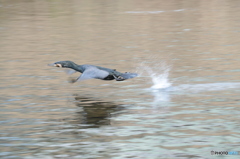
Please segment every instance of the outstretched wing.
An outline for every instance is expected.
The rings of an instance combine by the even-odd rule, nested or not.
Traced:
[[[97,68],[93,67],[89,68],[87,68],[83,73],[82,75],[78,77],[76,81],[81,81],[83,80],[95,78],[96,79],[102,79],[106,78],[109,74],[107,71],[101,70]]]

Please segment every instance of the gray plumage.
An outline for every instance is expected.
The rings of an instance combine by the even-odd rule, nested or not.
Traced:
[[[68,71],[68,74],[73,74],[71,73],[79,72],[83,74],[80,76],[75,80],[72,82],[80,81],[88,79],[92,79],[92,78],[104,80],[112,80],[121,81],[132,78],[136,77],[138,75],[135,73],[128,73],[130,72],[123,73],[119,72],[114,69],[111,69],[93,65],[78,65],[71,61],[61,61],[50,64],[48,65],[51,66],[52,66],[64,68],[69,68],[72,70]]]

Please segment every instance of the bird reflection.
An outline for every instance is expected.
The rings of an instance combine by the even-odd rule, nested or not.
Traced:
[[[76,103],[76,107],[77,106],[82,108],[82,111],[76,113],[75,119],[72,121],[70,122],[73,124],[77,124],[81,127],[88,128],[94,128],[106,125],[111,125],[111,117],[120,113],[119,111],[124,109],[124,107],[120,105],[118,105],[113,102],[109,102],[103,101],[89,97],[77,95],[73,95],[75,96]]]

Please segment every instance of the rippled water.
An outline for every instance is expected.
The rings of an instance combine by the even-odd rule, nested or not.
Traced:
[[[92,158],[96,159],[115,158],[157,159],[162,158],[212,158],[210,151],[240,151],[239,139],[240,135],[239,115],[240,105],[239,97],[240,93],[239,44],[240,23],[238,15],[240,9],[237,1],[154,1],[54,1],[20,0],[18,1],[0,1],[0,8],[0,96],[1,106],[0,125],[0,158],[50,158]],[[122,71],[137,72],[139,77],[121,82],[113,81],[88,80],[73,84],[68,82],[69,76],[65,74],[63,69],[48,67],[47,64],[62,60],[71,60],[79,64],[93,64]],[[74,74],[69,77],[77,78],[80,74]],[[239,156],[227,156],[236,159]]]

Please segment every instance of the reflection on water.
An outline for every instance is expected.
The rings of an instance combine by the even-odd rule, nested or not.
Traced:
[[[187,1],[172,0],[168,1],[156,0],[148,1],[144,0],[100,1],[78,1],[70,0],[66,1],[28,0],[9,1],[1,1],[0,6],[0,109],[0,159],[7,159],[11,158],[42,159],[68,158],[99,159],[111,158],[116,159],[129,158],[142,159],[149,158],[153,159],[170,158],[212,158],[210,151],[239,151],[239,138],[240,134],[239,119],[240,74],[239,65],[240,54],[239,33],[239,1],[201,1],[197,0]],[[70,60],[80,64],[93,64],[122,71],[137,72],[141,75],[133,79],[120,82],[114,81],[88,80],[73,84],[67,83],[67,76],[60,70],[46,66],[49,62]],[[79,73],[70,76],[76,79]]]
[[[120,111],[123,109],[124,109],[124,107],[120,105],[118,105],[112,102],[108,102],[99,100],[89,97],[78,95],[76,93],[75,97],[76,103],[75,103],[78,107],[82,108],[82,110],[76,113],[74,121],[71,122],[71,124],[81,124],[85,126],[82,128],[97,128],[101,126],[111,125],[111,121],[110,118],[116,115]]]

